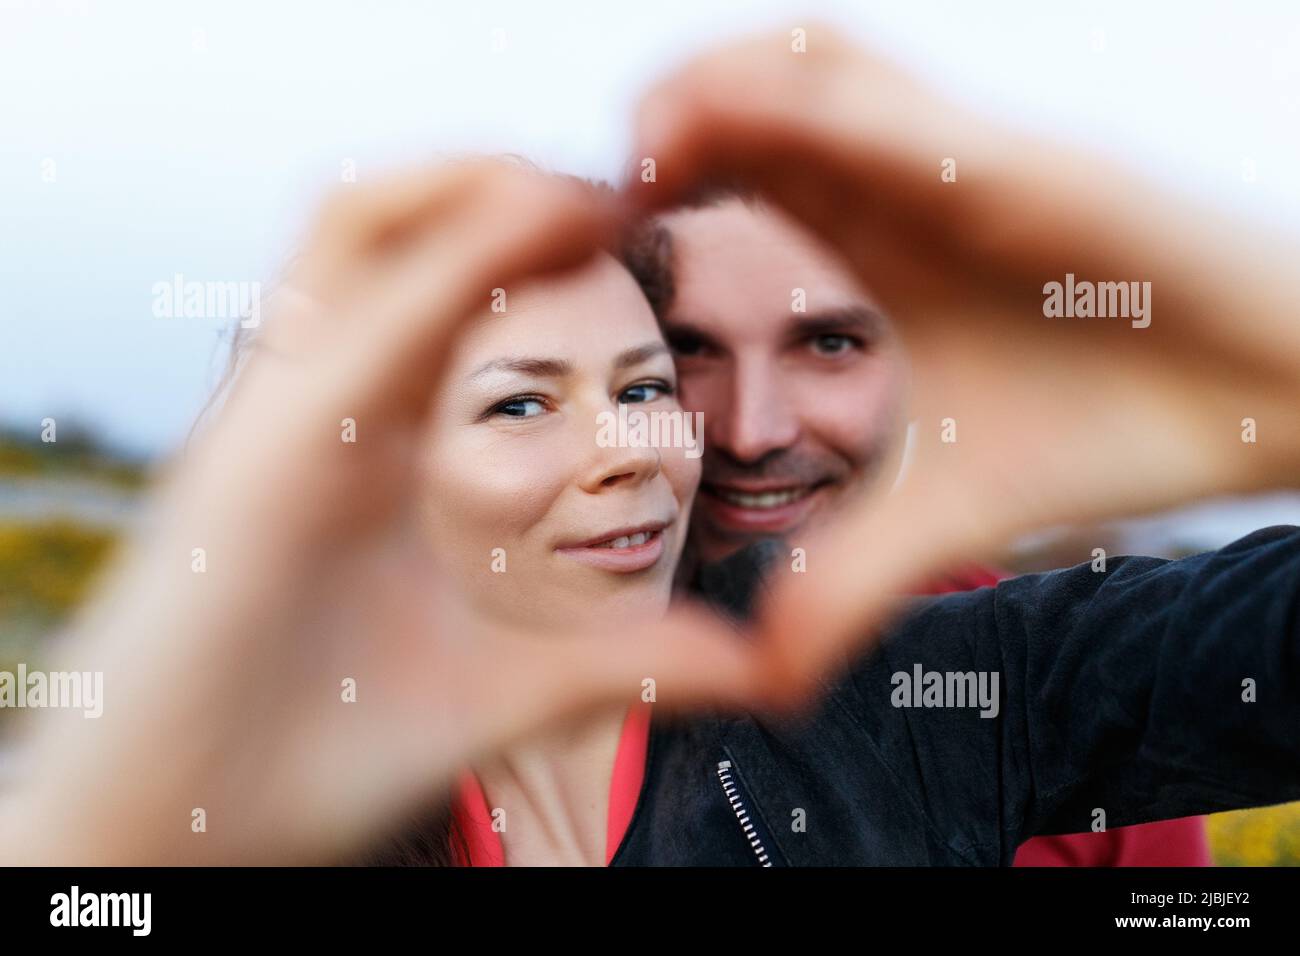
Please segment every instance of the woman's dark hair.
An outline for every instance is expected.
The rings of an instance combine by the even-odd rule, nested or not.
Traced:
[[[459,865],[459,859],[469,859],[468,845],[453,815],[449,794],[427,807],[425,811],[406,820],[403,825],[373,845],[358,859],[350,862],[356,866],[421,866],[450,867]]]

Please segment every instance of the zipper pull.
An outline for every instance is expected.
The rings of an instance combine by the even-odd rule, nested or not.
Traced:
[[[751,818],[739,782],[732,774],[732,764],[730,760],[723,760],[717,764],[717,774],[725,795],[749,844],[761,866],[772,867],[773,863]]]

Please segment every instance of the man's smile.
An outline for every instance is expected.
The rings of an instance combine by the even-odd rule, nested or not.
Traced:
[[[801,484],[755,483],[701,484],[698,506],[703,517],[721,530],[753,534],[778,534],[787,532],[802,524],[829,494],[834,482],[827,480]]]

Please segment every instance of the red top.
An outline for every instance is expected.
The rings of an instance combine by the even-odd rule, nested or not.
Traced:
[[[1021,845],[1014,859],[1015,866],[1208,866],[1212,863],[1201,817],[1190,817],[1104,831],[1034,838]],[[610,863],[624,837],[636,807],[644,777],[650,721],[651,704],[630,706],[623,725],[612,774],[607,820],[606,865]],[[467,861],[456,844],[457,864],[481,867],[504,866],[504,849],[498,833],[492,829],[492,821],[482,789],[472,770],[463,772],[452,811],[470,849]],[[921,593],[942,594],[998,584],[1001,575],[974,566],[930,583]]]
[[[639,798],[645,770],[651,710],[651,703],[631,705],[624,720],[612,773],[607,817],[606,866],[610,863],[629,826]],[[492,827],[492,820],[481,785],[473,772],[467,770],[462,774],[459,786],[459,797],[453,805],[453,813],[469,847],[469,860],[465,860],[458,843],[455,850],[459,866],[504,866],[504,849],[499,834]]]

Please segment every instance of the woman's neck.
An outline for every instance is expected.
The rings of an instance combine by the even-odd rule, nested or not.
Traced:
[[[477,771],[490,811],[504,810],[504,830],[500,833],[507,866],[605,866],[609,798],[611,779],[627,708],[621,705],[586,719],[529,739]]]

